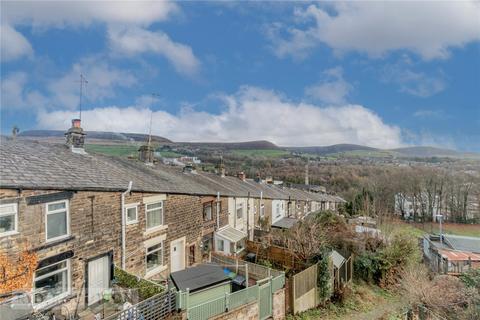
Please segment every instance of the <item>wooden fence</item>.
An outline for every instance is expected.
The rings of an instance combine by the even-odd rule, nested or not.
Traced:
[[[283,247],[272,245],[265,245],[259,242],[247,241],[247,251],[256,254],[256,259],[267,260],[275,264],[280,266],[284,269],[302,270],[305,269],[306,265],[296,257],[295,253],[288,249]]]

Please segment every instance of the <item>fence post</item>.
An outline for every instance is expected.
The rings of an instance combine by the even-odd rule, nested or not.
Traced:
[[[186,288],[186,292],[185,305],[187,317],[188,320],[189,318],[189,288]]]
[[[230,303],[229,302],[229,298],[230,294],[229,293],[225,293],[225,309],[227,313],[229,311],[229,307]]]
[[[246,282],[246,288],[248,288],[249,284],[249,280],[248,269],[248,265],[246,262],[245,266],[245,270]]]

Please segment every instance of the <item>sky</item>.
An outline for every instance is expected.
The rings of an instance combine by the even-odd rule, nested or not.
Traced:
[[[413,145],[425,145],[480,152],[480,1],[336,2],[185,2],[1,1],[1,134],[9,134],[15,125],[22,131],[34,129],[68,130],[72,118],[79,118],[80,74],[87,78],[82,97],[82,127],[87,130],[147,133],[152,118],[152,133],[177,141],[235,141],[268,140],[282,146],[309,146],[351,143],[383,148],[394,148]]]

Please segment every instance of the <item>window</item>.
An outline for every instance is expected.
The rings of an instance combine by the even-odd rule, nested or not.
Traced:
[[[260,217],[263,218],[265,217],[265,208],[264,204],[261,204],[260,209]]]
[[[276,206],[276,217],[280,217],[281,216],[280,203],[277,203]]]
[[[66,201],[61,201],[49,203],[46,204],[46,241],[52,241],[67,237],[69,233],[68,201],[64,200]]]
[[[243,216],[243,205],[242,203],[240,204],[239,205],[236,210],[237,219],[241,219]]]
[[[212,206],[213,202],[207,202],[209,203],[205,203],[203,207],[203,217],[204,221],[208,221],[212,220]]]
[[[34,304],[47,304],[50,302],[61,299],[68,295],[70,292],[70,260],[65,260],[44,267],[36,270],[35,274],[33,296]]]
[[[0,236],[12,234],[17,232],[18,222],[17,208],[17,204],[8,204],[4,205],[0,205]]]
[[[224,251],[224,240],[218,239],[216,245],[216,251]]]
[[[146,207],[146,224],[147,230],[155,227],[160,226],[163,224],[163,202],[158,202],[156,203],[147,204]]]
[[[127,205],[125,209],[126,213],[126,223],[129,224],[135,223],[138,222],[137,209],[137,204],[133,204],[135,205]]]
[[[152,270],[158,267],[163,266],[163,242],[154,245],[146,249],[146,266],[147,272]]]

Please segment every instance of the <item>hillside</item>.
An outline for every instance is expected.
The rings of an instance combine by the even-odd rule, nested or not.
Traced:
[[[98,131],[86,131],[89,142],[101,142],[99,141],[108,142],[143,142],[147,140],[148,136],[147,134],[131,133],[104,132]],[[51,140],[55,140],[64,139],[64,131],[58,130],[30,130],[22,132],[17,136],[24,138],[33,138],[37,140],[45,140],[43,139]],[[157,143],[167,144],[172,143],[172,141],[160,136],[152,135],[152,142]]]
[[[346,152],[357,151],[378,151],[379,149],[374,148],[360,145],[350,144],[335,144],[337,145],[323,146],[299,147],[289,147],[285,149],[299,153],[307,153],[321,155],[326,155]]]
[[[265,140],[257,140],[259,141],[235,142],[230,143],[218,142],[219,143],[213,142],[176,142],[175,145],[187,146],[195,148],[210,149],[238,150],[253,150],[257,149],[268,150],[272,150],[281,149],[277,145]]]

